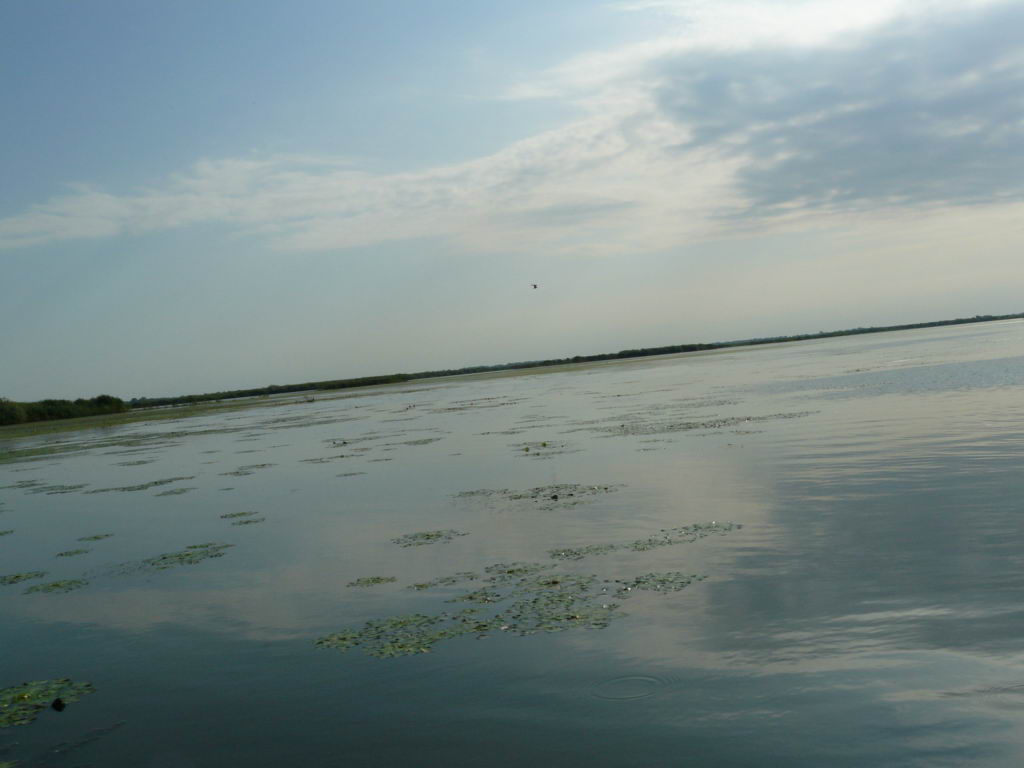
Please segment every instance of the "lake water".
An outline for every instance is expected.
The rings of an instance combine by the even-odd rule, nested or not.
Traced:
[[[48,452],[0,465],[0,555],[0,651],[0,689],[62,677],[95,688],[60,712],[45,707],[29,724],[0,728],[0,765],[117,767],[266,766],[1020,766],[1024,752],[1024,322],[1013,321],[851,337],[364,390],[302,402],[258,401],[250,408],[17,443]]]

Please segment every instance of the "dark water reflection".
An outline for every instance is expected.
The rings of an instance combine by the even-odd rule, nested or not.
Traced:
[[[1024,505],[1024,323],[1003,323],[842,339],[379,391],[356,397],[262,408],[69,439],[74,451],[0,466],[0,543],[0,575],[45,568],[52,578],[88,577],[88,587],[66,594],[22,595],[23,585],[0,587],[0,686],[64,676],[93,682],[98,692],[29,726],[0,729],[0,758],[28,765],[180,766],[376,765],[742,766],[1019,765],[1024,757]],[[570,564],[570,570],[613,579],[674,570],[708,576],[677,593],[636,593],[609,627],[519,637],[496,631],[439,643],[431,653],[389,659],[314,649],[315,638],[398,613],[449,611],[458,586],[415,592],[404,585],[504,561],[546,562],[551,547],[630,542],[665,528],[713,520],[742,522],[740,531],[644,552],[617,549]],[[569,484],[622,484],[578,503],[511,502],[505,497],[455,498],[461,491]],[[163,571],[117,568],[206,541],[230,544],[221,557]],[[401,549],[389,540],[410,532],[452,528],[470,534],[447,543]],[[106,532],[82,557],[55,559],[82,537]],[[344,586],[364,576],[396,577],[396,582],[361,589]],[[140,491],[92,493],[172,478],[190,478]],[[628,425],[703,424],[647,434]],[[736,418],[811,412],[807,416],[740,422]]]

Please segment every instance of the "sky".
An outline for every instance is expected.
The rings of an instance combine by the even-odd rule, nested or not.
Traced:
[[[1016,0],[520,0],[516,3],[454,0],[152,0],[7,0],[0,13],[0,397],[160,396],[599,353],[624,349],[1023,312],[1024,209],[1024,2]]]

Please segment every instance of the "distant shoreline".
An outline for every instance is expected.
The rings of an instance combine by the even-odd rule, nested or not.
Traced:
[[[93,416],[61,415],[0,426],[0,438],[10,438],[50,431],[103,426],[142,420],[172,418],[194,411],[194,407],[200,404],[210,407],[221,401],[291,393],[335,391],[453,376],[538,368],[622,359],[632,359],[662,355],[819,339],[845,336],[1019,319],[1024,319],[1024,312],[1005,315],[979,315],[972,317],[887,326],[856,328],[795,335],[754,338],[720,342],[684,344],[623,350],[618,352],[458,368],[342,379],[168,397],[150,398],[138,397],[124,403],[124,412],[116,412],[112,407],[107,414]],[[43,403],[72,405],[71,401],[49,400],[32,403],[16,403],[0,399],[0,404],[30,408]],[[60,421],[63,425],[40,429],[39,424]],[[174,406],[190,406],[185,410]],[[55,414],[62,411],[50,407]]]

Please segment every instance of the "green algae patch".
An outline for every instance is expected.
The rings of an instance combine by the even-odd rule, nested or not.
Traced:
[[[88,494],[92,494],[110,492],[129,492],[146,490],[175,482],[193,479],[196,476],[187,476],[183,477],[175,477],[156,480],[136,485],[96,489],[85,491]]]
[[[465,581],[470,581],[479,579],[480,575],[474,572],[465,571],[450,575],[439,577],[429,581],[411,584],[406,588],[421,591],[440,586],[452,586]]]
[[[446,612],[434,615],[411,614],[370,621],[361,628],[345,630],[316,640],[315,646],[344,651],[360,646],[368,655],[385,658],[430,652],[438,642],[468,635],[483,637],[492,632],[505,632],[524,636],[542,632],[555,632],[578,628],[591,629],[603,628],[620,615],[615,604],[604,602],[607,597],[596,589],[599,582],[597,576],[550,572],[552,565],[531,563],[500,563],[488,568],[487,586],[453,598],[447,602],[467,602],[479,605],[454,613]]]
[[[206,560],[223,556],[228,548],[234,545],[219,543],[204,543],[195,545],[190,545],[179,551],[167,553],[135,562],[125,563],[117,568],[116,573],[120,575],[127,575],[132,573],[164,570],[172,568],[197,564]]]
[[[91,542],[98,541],[113,537],[115,534],[107,533],[102,534],[97,534],[78,538],[77,541],[84,542]]]
[[[458,501],[482,502],[501,511],[527,509],[537,509],[543,511],[552,511],[569,508],[595,500],[597,497],[620,490],[624,486],[616,484],[587,485],[583,484],[552,484],[523,490],[501,489],[482,489],[460,492],[453,496]]]
[[[639,590],[666,593],[679,591],[696,582],[704,580],[706,576],[694,574],[687,574],[680,572],[669,572],[655,573],[651,572],[634,578],[630,580],[615,580],[620,586],[617,591],[617,595],[622,598],[629,597],[633,591]]]
[[[68,579],[34,585],[25,590],[23,594],[42,593],[67,593],[85,587],[90,583],[86,580],[80,579]]]
[[[171,489],[154,494],[155,497],[175,496],[184,494],[197,489],[194,487],[183,487],[181,488]]]
[[[78,548],[57,553],[54,557],[72,557],[77,556],[91,552],[91,549]]]
[[[628,542],[584,546],[579,548],[567,547],[549,550],[549,557],[558,560],[580,560],[587,556],[604,554],[619,550],[646,551],[662,547],[691,542],[713,535],[725,535],[732,531],[742,528],[741,524],[713,521],[709,523],[701,523],[661,530],[653,536]]]
[[[77,702],[81,697],[95,692],[95,688],[89,682],[77,683],[65,678],[53,680],[27,682],[20,685],[0,690],[0,728],[4,728],[32,723],[41,711],[50,706],[59,699],[64,704]]]
[[[0,586],[9,586],[26,581],[45,577],[48,573],[44,571],[30,571],[19,573],[11,574],[0,576]]]
[[[368,587],[388,583],[392,583],[397,581],[397,577],[387,576],[373,576],[369,577],[362,577],[358,578],[353,581],[345,585],[348,587]]]
[[[391,539],[391,542],[403,547],[422,546],[437,543],[448,543],[455,539],[455,538],[468,535],[468,533],[452,529],[447,529],[443,530],[425,531],[408,534]]]
[[[422,614],[409,614],[367,622],[361,630],[339,632],[319,639],[314,643],[318,647],[344,651],[359,646],[369,655],[381,658],[389,658],[430,652],[437,642],[464,634],[470,630],[460,623],[451,623],[450,615],[429,616]],[[446,622],[450,626],[438,627]]]

